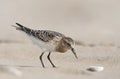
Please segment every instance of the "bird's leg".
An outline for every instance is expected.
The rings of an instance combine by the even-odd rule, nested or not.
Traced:
[[[50,51],[47,57],[49,61],[53,67],[56,67],[53,63],[50,58],[51,53]]]
[[[45,67],[45,66],[43,62],[42,57],[44,53],[43,51],[42,53],[39,58],[40,58],[41,63],[43,67],[44,69]]]

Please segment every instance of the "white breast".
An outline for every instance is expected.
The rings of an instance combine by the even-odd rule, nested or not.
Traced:
[[[38,39],[34,37],[30,36],[29,35],[30,38],[33,42],[34,43],[39,46],[41,47],[41,48],[44,52],[47,51],[54,51],[54,50],[56,46],[53,42],[45,42]]]

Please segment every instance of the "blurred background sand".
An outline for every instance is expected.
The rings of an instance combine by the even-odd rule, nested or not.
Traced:
[[[118,79],[120,78],[119,74],[120,74],[119,68],[120,69],[120,34],[120,4],[119,6],[120,2],[119,0],[33,0],[0,0],[0,35],[0,66],[5,65],[9,66],[14,65],[20,70],[23,74],[20,78],[25,79],[27,78],[32,79],[38,79],[42,78],[47,79],[81,79],[79,78],[86,79]],[[68,53],[62,54],[56,53],[52,55],[52,59],[54,62],[58,67],[59,68],[53,69],[45,57],[45,62],[47,69],[43,69],[39,60],[39,56],[41,53],[41,49],[32,43],[25,34],[15,30],[15,29],[10,26],[15,24],[15,22],[18,22],[30,28],[37,29],[44,29],[57,31],[71,37],[76,40],[81,41],[87,45],[83,46],[76,46],[76,48],[75,48],[79,58],[77,61],[69,50]],[[92,72],[92,73],[85,70],[88,67],[92,65],[97,65],[105,67],[105,70],[101,72]],[[0,70],[0,79],[18,79],[19,77],[16,76],[10,73],[4,72]],[[28,66],[33,66],[31,67],[26,67]]]

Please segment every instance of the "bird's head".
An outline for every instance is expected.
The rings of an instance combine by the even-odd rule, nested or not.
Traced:
[[[69,37],[63,37],[62,40],[62,45],[67,48],[70,49],[77,59],[78,59],[78,58],[75,51],[73,47],[74,47],[75,43],[73,39]]]

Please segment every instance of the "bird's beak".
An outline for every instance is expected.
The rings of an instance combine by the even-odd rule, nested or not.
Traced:
[[[78,59],[77,55],[74,49],[75,48],[71,48],[71,50],[76,58],[77,59]]]

